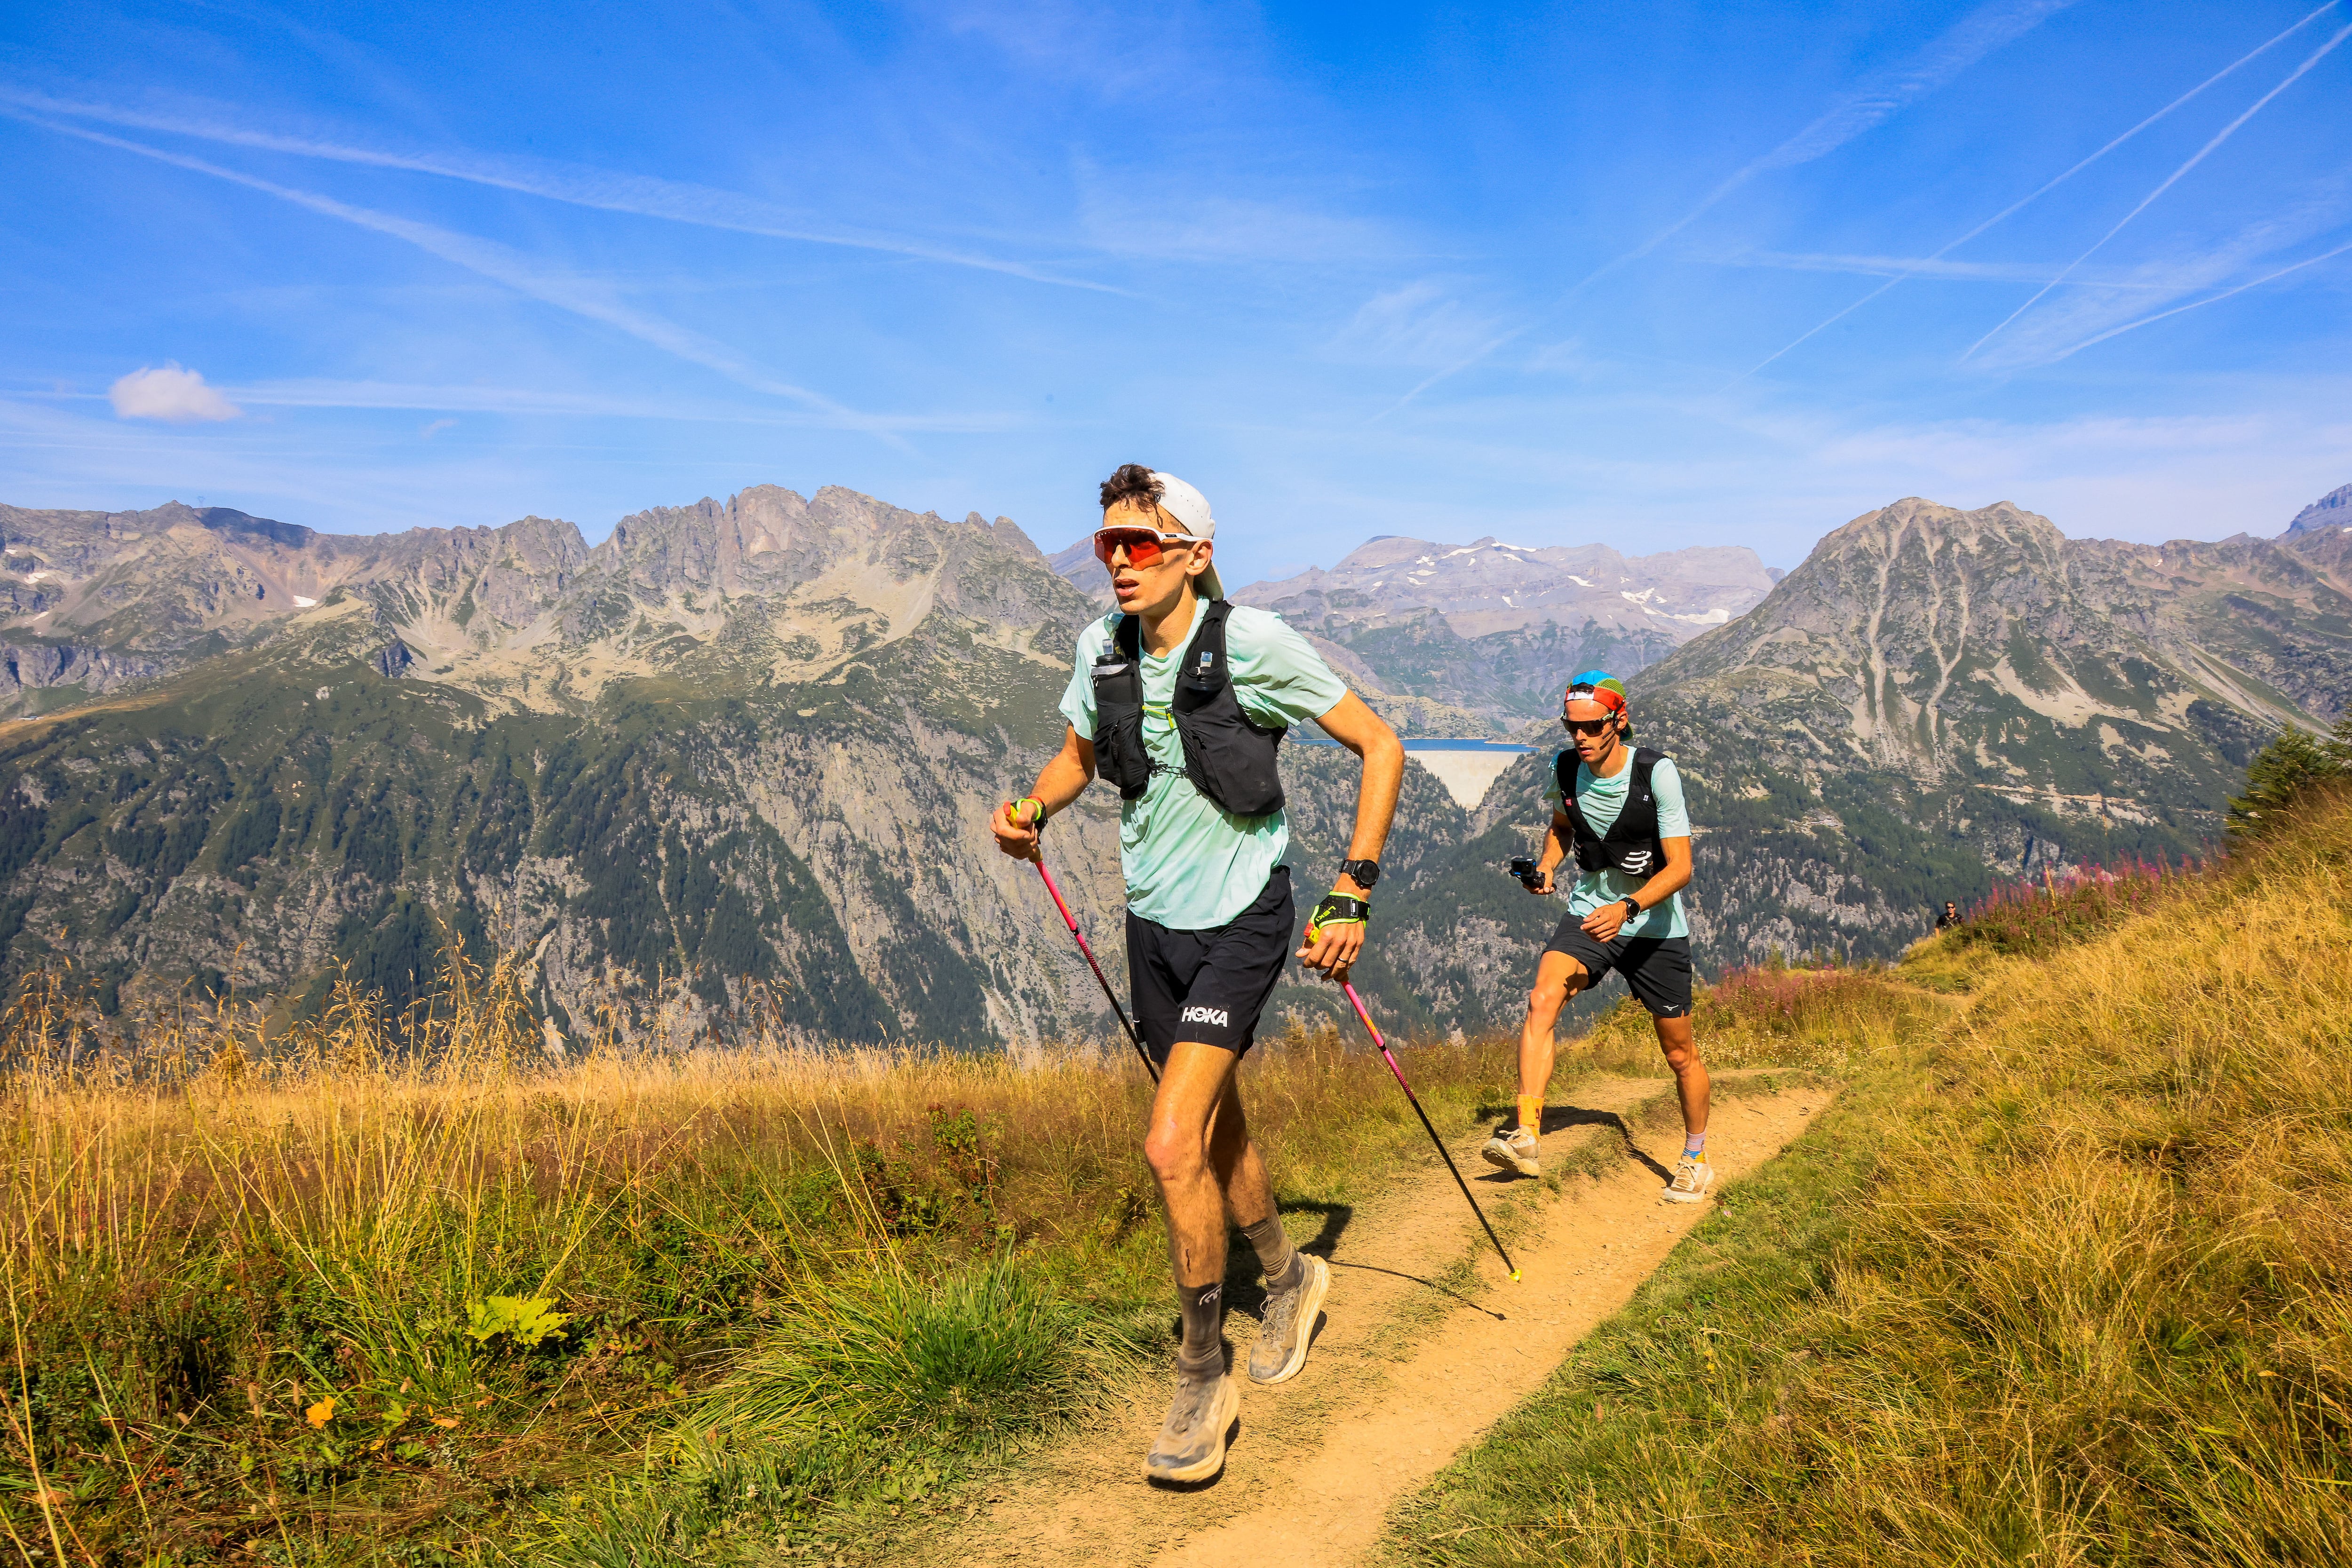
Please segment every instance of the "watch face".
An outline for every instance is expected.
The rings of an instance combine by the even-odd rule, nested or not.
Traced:
[[[1339,868],[1341,873],[1351,878],[1360,887],[1369,889],[1376,883],[1381,870],[1375,860],[1344,860]]]

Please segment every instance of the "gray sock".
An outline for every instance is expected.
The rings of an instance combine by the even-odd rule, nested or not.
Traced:
[[[1202,1286],[1178,1286],[1181,1309],[1184,1333],[1177,1358],[1180,1373],[1189,1376],[1208,1375],[1222,1370],[1221,1319],[1222,1315],[1222,1283]]]
[[[1287,1237],[1278,1215],[1271,1215],[1265,1220],[1243,1228],[1242,1233],[1255,1251],[1269,1289],[1281,1289],[1297,1282],[1292,1276],[1304,1272],[1297,1250]]]

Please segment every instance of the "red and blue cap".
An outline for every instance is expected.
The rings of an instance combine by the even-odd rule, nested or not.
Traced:
[[[1605,670],[1595,668],[1573,676],[1563,696],[1563,710],[1570,701],[1580,700],[1591,700],[1619,714],[1625,711],[1627,700],[1623,683]]]

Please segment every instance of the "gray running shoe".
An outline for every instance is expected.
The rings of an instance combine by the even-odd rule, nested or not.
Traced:
[[[1265,1303],[1260,1337],[1249,1359],[1248,1369],[1252,1380],[1269,1384],[1286,1381],[1297,1374],[1308,1354],[1316,1321],[1329,1283],[1329,1268],[1324,1258],[1302,1253],[1297,1255],[1303,1266],[1301,1281],[1292,1288],[1269,1292]]]
[[[1164,1424],[1144,1462],[1147,1479],[1178,1483],[1198,1481],[1217,1474],[1224,1461],[1227,1435],[1239,1414],[1240,1394],[1234,1379],[1222,1373],[1203,1378],[1181,1377]]]
[[[1688,1204],[1703,1201],[1712,1179],[1712,1167],[1700,1158],[1685,1152],[1676,1165],[1672,1181],[1663,1189],[1663,1197],[1667,1201]]]
[[[1538,1140],[1522,1126],[1506,1130],[1498,1130],[1482,1150],[1483,1156],[1492,1164],[1530,1177],[1540,1176]]]

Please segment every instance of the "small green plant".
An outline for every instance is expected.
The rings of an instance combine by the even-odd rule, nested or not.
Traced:
[[[482,1344],[504,1333],[511,1343],[526,1349],[534,1348],[548,1337],[562,1338],[562,1326],[572,1315],[552,1311],[552,1299],[493,1295],[484,1300],[467,1303],[467,1336]]]
[[[972,1202],[985,1211],[993,1209],[999,1162],[994,1146],[1002,1130],[970,1108],[950,1108],[940,1102],[928,1107],[933,1143],[944,1171]]]

